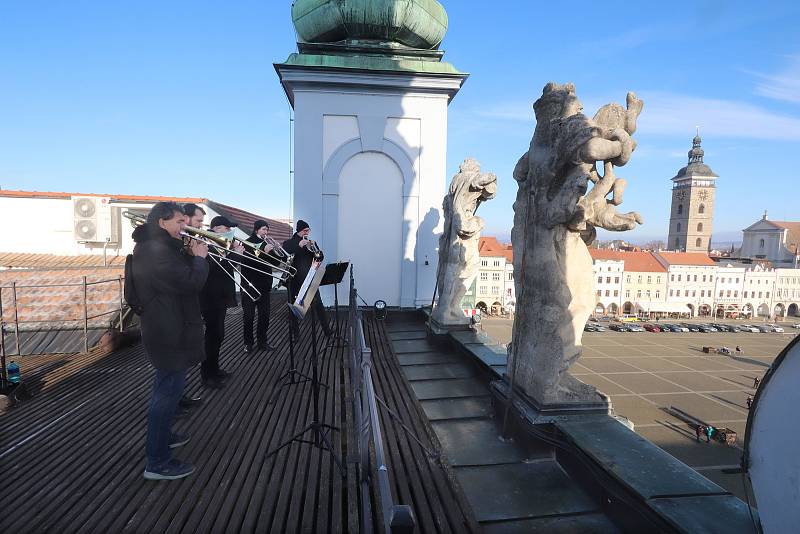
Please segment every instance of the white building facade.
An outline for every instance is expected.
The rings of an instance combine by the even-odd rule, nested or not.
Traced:
[[[744,316],[753,317],[769,318],[773,316],[773,301],[776,283],[776,273],[774,269],[766,269],[760,266],[756,266],[746,271],[743,291],[742,308]]]
[[[745,276],[746,268],[731,265],[721,264],[717,270],[716,284],[714,290],[714,301],[713,308],[715,317],[738,317],[741,312],[741,307],[745,282]]]
[[[417,3],[392,19],[397,28],[384,28],[388,23],[375,12],[357,6],[332,18],[328,10],[342,7],[299,0],[291,8],[298,36],[298,51],[275,67],[294,111],[294,217],[309,222],[313,236],[326,254],[326,261],[350,261],[354,266],[358,291],[367,302],[383,299],[391,306],[416,307],[429,304],[436,280],[438,238],[443,224],[441,206],[446,189],[446,166],[448,106],[467,76],[441,60],[442,52],[436,50],[447,29],[446,14],[431,3],[434,13],[421,12]]]
[[[777,317],[800,317],[800,269],[784,269],[780,268],[775,270],[776,274],[776,283],[773,310],[773,314]]]
[[[602,259],[593,259],[593,275],[595,286],[595,292],[597,304],[594,310],[595,314],[603,315],[607,314],[614,315],[618,313],[622,306],[622,284],[624,273],[624,262],[620,260]]]
[[[743,238],[742,245],[738,253],[741,258],[764,259],[770,261],[775,267],[792,268],[800,267],[800,222],[784,221],[771,221],[765,211],[762,219],[743,230]]]

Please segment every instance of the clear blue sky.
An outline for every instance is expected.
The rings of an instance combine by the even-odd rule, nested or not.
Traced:
[[[443,0],[451,21],[443,46],[446,60],[472,75],[450,107],[448,182],[463,157],[473,156],[500,179],[498,198],[481,208],[489,233],[505,238],[510,231],[516,185],[510,173],[526,148],[534,127],[531,105],[547,81],[573,81],[589,115],[607,101],[624,102],[626,90],[635,90],[646,103],[637,134],[639,146],[631,163],[617,173],[629,181],[623,210],[639,210],[646,220],[642,229],[620,236],[637,241],[667,237],[670,179],[685,162],[696,124],[701,126],[707,163],[720,175],[714,226],[719,242],[739,238],[739,232],[768,209],[772,219],[800,219],[800,206],[794,157],[800,148],[800,9],[797,2],[705,1],[681,2],[558,2]],[[289,108],[271,63],[283,61],[295,47],[289,1],[109,0],[6,0],[0,4],[0,184],[3,188],[154,195],[203,196],[275,217],[289,216]]]

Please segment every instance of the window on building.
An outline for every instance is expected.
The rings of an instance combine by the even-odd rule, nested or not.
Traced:
[[[601,284],[602,282],[602,276],[598,277],[597,280],[598,284]]]
[[[676,225],[676,231],[679,232],[681,231],[681,224],[679,221]]]
[[[657,276],[657,283],[660,284],[661,278],[660,276]]]
[[[660,290],[656,290],[655,294],[655,298],[658,299],[660,298]]]
[[[727,290],[726,295],[727,297],[731,297],[731,290]]]
[[[631,275],[627,275],[626,278],[626,283],[631,283]]]
[[[481,260],[481,266],[485,267],[488,266],[488,260]]]
[[[703,275],[702,277],[702,281],[705,282],[706,282],[706,275]]]
[[[704,214],[705,210],[705,208],[704,204],[700,204],[700,205],[698,209],[698,213],[700,214]]]
[[[487,293],[487,286],[483,285],[481,286],[479,286],[479,292],[483,294]]]
[[[495,267],[499,267],[501,262],[499,261],[501,260],[494,260],[494,265]]]
[[[620,278],[619,277],[615,277],[614,282],[616,284],[618,284],[620,282]]]
[[[738,298],[738,290],[735,290],[734,293],[734,297],[737,298]]]
[[[766,298],[770,298],[770,292],[766,292]]]
[[[492,286],[492,294],[495,295],[500,295],[501,292],[499,287],[497,286]]]
[[[630,298],[630,290],[626,290],[625,293],[625,299]]]
[[[495,273],[492,273],[492,280],[495,281],[500,281],[501,277],[501,273],[497,272],[493,272]]]
[[[485,281],[488,280],[488,273],[484,272],[481,272],[480,275],[480,279],[481,281]]]
[[[652,278],[651,276],[647,276],[647,283],[650,284],[651,284]]]
[[[764,292],[758,292],[758,298],[762,298],[762,293]]]
[[[696,241],[696,247],[698,247],[698,248],[702,246],[702,240],[701,238],[697,238]]]
[[[509,272],[507,278],[508,281],[512,281],[514,280],[514,276],[513,272]]]
[[[678,280],[676,281],[680,282],[682,278],[682,275],[679,274],[678,276]]]
[[[606,290],[605,292],[605,296],[608,297],[610,296],[610,290]]]
[[[709,281],[712,282],[713,282],[713,275],[710,275],[709,277]]]
[[[676,292],[676,296],[679,297],[681,296],[681,290],[677,290]]]
[[[673,290],[670,290],[669,296],[672,297],[673,295]]]
[[[606,279],[606,283],[611,283],[611,277],[607,277]]]
[[[637,300],[639,297],[640,299],[642,295],[642,291],[641,290],[637,290],[636,294]]]
[[[683,213],[683,205],[681,204],[680,203],[677,207],[677,214],[680,215]],[[680,224],[678,224],[678,231],[680,231]]]
[[[619,292],[618,290],[614,290],[613,294],[614,294],[615,297],[618,297]]]
[[[765,241],[764,239],[760,239],[759,244],[759,246],[761,249],[765,248]]]
[[[640,274],[638,277],[638,283],[641,284],[642,282],[642,277]]]
[[[678,250],[680,249],[680,240],[681,239],[677,238],[675,240],[675,249]]]
[[[719,292],[719,297],[721,298],[723,297],[723,293],[724,293],[721,289]]]
[[[696,290],[693,290],[692,292],[692,296],[695,297],[696,295]]]
[[[602,296],[602,292],[601,290],[597,290],[597,296],[600,297]]]
[[[694,281],[697,282],[698,280],[698,275],[694,275]],[[688,282],[688,279],[687,280]]]
[[[675,275],[673,274],[671,275],[670,276],[670,281],[675,281]]]
[[[646,290],[645,292],[645,296],[649,298],[651,297],[651,292],[650,290]]]
[[[698,223],[697,226],[697,230],[698,232],[702,232],[703,230],[703,223]]]

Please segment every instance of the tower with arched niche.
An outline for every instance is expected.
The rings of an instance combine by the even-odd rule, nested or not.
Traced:
[[[297,51],[275,67],[294,112],[294,169],[293,216],[311,223],[312,238],[318,241],[328,262],[350,260],[354,265],[359,293],[369,304],[380,298],[392,306],[415,307],[430,303],[436,279],[438,238],[443,224],[441,208],[447,185],[446,168],[448,106],[468,76],[444,61],[440,46],[449,25],[445,9],[436,0],[376,0],[369,2],[343,2],[335,0],[295,0],[291,11],[297,37]],[[321,293],[328,303],[333,292]],[[347,299],[346,290],[338,296]]]
[[[668,236],[667,249],[688,252],[706,252],[710,251],[713,223],[713,216],[716,186],[715,182],[718,177],[704,161],[704,151],[701,147],[699,131],[693,140],[693,146],[688,155],[688,164],[678,171],[677,175],[673,177],[672,200]]]

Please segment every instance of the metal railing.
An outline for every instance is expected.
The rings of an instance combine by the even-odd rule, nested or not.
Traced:
[[[54,330],[83,330],[83,346],[84,352],[89,352],[89,339],[90,321],[107,316],[116,316],[117,326],[122,333],[124,326],[126,310],[123,295],[123,287],[124,277],[120,275],[116,278],[107,279],[89,282],[84,275],[81,282],[61,284],[18,284],[14,281],[9,285],[0,286],[0,356],[9,356],[5,341],[6,331],[13,331],[16,351],[15,355],[22,356],[20,332]],[[19,293],[26,290],[59,289],[65,288],[81,288],[82,300],[82,316],[73,318],[55,317],[40,319],[20,319]],[[113,308],[101,313],[90,315],[89,310],[90,303],[88,295],[88,288],[103,284],[117,284],[118,306],[115,304]],[[11,307],[13,307],[13,318],[10,322],[5,320],[4,311],[3,290],[9,290],[11,294]],[[49,328],[41,326],[52,323],[74,323],[75,327],[53,326]],[[114,318],[110,318],[109,323],[109,328],[114,324]]]
[[[387,534],[412,533],[416,522],[410,506],[395,504],[392,493],[378,410],[378,401],[388,410],[384,403],[376,396],[372,378],[372,353],[365,340],[362,318],[362,313],[357,304],[358,296],[351,265],[348,313],[348,345],[350,349],[350,367],[353,392],[354,415],[357,433],[357,450],[359,461],[358,475],[361,498],[361,533],[368,533],[382,531]],[[376,477],[383,520],[382,528],[374,528],[372,520],[370,493],[370,482],[372,477]],[[370,465],[370,443],[374,451],[375,465]]]

